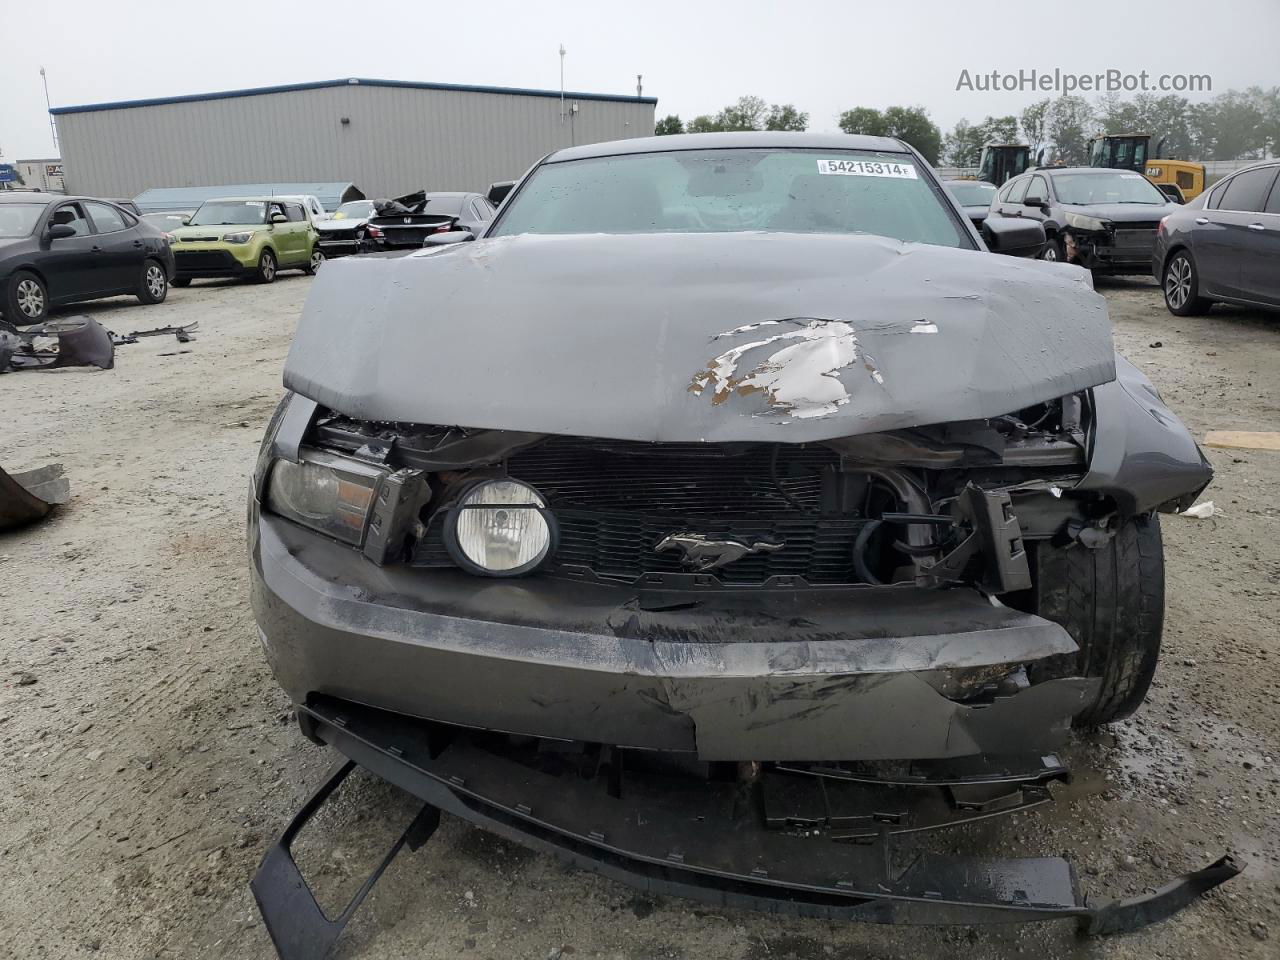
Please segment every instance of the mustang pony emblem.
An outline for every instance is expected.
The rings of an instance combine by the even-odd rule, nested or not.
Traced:
[[[781,550],[785,544],[758,540],[749,543],[736,539],[714,539],[695,533],[675,533],[665,537],[655,546],[655,552],[667,552],[678,550],[683,553],[682,562],[699,573],[722,567],[749,554],[775,552]]]

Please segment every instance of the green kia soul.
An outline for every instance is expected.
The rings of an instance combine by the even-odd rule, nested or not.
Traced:
[[[295,201],[269,197],[213,199],[205,201],[175,234],[172,244],[176,263],[175,286],[186,286],[197,277],[245,277],[264,283],[272,283],[280,269],[300,269],[312,275],[324,260],[317,241],[318,236],[302,205]]]

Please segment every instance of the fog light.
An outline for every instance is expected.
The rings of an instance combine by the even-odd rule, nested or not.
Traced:
[[[512,480],[493,480],[479,483],[468,491],[450,513],[445,526],[446,544],[454,561],[469,572],[493,576],[516,576],[532,571],[547,558],[554,548],[556,530],[554,518],[542,497],[531,486]]]

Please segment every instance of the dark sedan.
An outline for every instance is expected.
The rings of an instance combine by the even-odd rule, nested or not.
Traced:
[[[0,198],[0,311],[10,323],[25,325],[43,321],[50,307],[99,298],[131,294],[147,305],[164,301],[174,272],[174,258],[164,233],[120,207],[99,199],[24,193]]]
[[[987,218],[992,199],[996,196],[997,187],[990,182],[971,180],[949,180],[943,182],[943,186],[951,193],[962,208],[965,214],[973,223],[979,229]]]
[[[1270,161],[1234,173],[1184,207],[1180,207],[1161,221],[1152,258],[1152,273],[1161,282],[1168,311],[1179,316],[1205,313],[1214,302],[1226,302],[1280,310],[1280,162]]]
[[[494,207],[483,195],[463,192],[420,192],[392,200],[376,200],[376,215],[368,221],[367,234],[378,250],[413,249],[422,247],[429,236],[463,230],[478,236],[494,216]]]

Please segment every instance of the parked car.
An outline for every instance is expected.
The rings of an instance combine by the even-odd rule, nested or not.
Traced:
[[[277,199],[296,201],[302,205],[309,219],[314,223],[326,219],[329,215],[320,200],[315,195],[279,195]]]
[[[1136,274],[1149,272],[1151,255],[1159,221],[1178,207],[1142,174],[1130,171],[1087,167],[1038,168],[1009,181],[991,202],[989,217],[1018,218],[1042,223],[1047,237],[1043,259],[1076,263],[1100,274]]]
[[[174,273],[174,256],[163,232],[110,202],[92,198],[16,192],[0,194],[0,314],[15,325],[35,324],[45,320],[49,307],[130,293],[146,304],[164,302]]]
[[[1183,207],[1179,207],[1161,221],[1151,261],[1152,274],[1161,282],[1167,308],[1175,315],[1184,316],[1205,313],[1214,302],[1227,302],[1272,309],[1280,308],[1280,162],[1269,161],[1237,171]]]
[[[376,213],[368,222],[368,235],[375,249],[386,250],[420,248],[428,236],[462,230],[478,235],[494,215],[494,207],[485,196],[476,193],[458,192],[419,192],[395,199],[375,201]]]
[[[165,233],[171,241],[176,239],[176,231],[187,224],[190,218],[194,214],[194,210],[186,211],[171,211],[141,214],[141,219]]]
[[[176,230],[174,245],[177,274],[173,285],[188,286],[193,279],[209,277],[237,277],[250,278],[262,283],[272,283],[280,269],[299,269],[313,275],[323,261],[315,229],[300,203],[273,197],[250,197],[206,200],[191,217],[188,224]]]
[[[942,184],[956,199],[963,209],[966,216],[979,228],[986,219],[991,203],[997,192],[996,185],[987,182],[972,180],[947,180]]]
[[[367,221],[376,213],[374,202],[370,200],[358,200],[341,204],[332,216],[316,222],[319,247],[327,259],[361,252],[371,247]],[[375,227],[374,238],[379,234]]]
[[[1142,374],[1114,353],[1108,309],[1081,268],[1037,262],[1045,231],[1035,219],[991,218],[979,233],[918,152],[897,139],[847,135],[728,133],[635,139],[563,149],[537,163],[479,232],[449,231],[454,243],[402,257],[354,257],[325,268],[310,292],[283,372],[287,394],[269,426],[254,474],[248,526],[252,602],[266,656],[311,739],[328,743],[439,808],[647,888],[821,913],[874,905],[867,918],[937,919],[1072,916],[1103,923],[1061,860],[922,863],[908,881],[885,873],[884,819],[842,820],[843,791],[894,782],[1000,790],[1045,775],[1071,725],[1109,722],[1139,709],[1157,667],[1164,577],[1157,512],[1188,507],[1213,475],[1192,437]],[[277,848],[253,883],[268,924],[297,932],[300,876]],[[1192,898],[1164,893],[1123,910],[1130,926],[1167,914]],[[987,791],[968,810],[996,811]]]
[[[137,204],[132,199],[118,199],[114,198],[107,201],[137,217],[141,217],[142,213]]]

